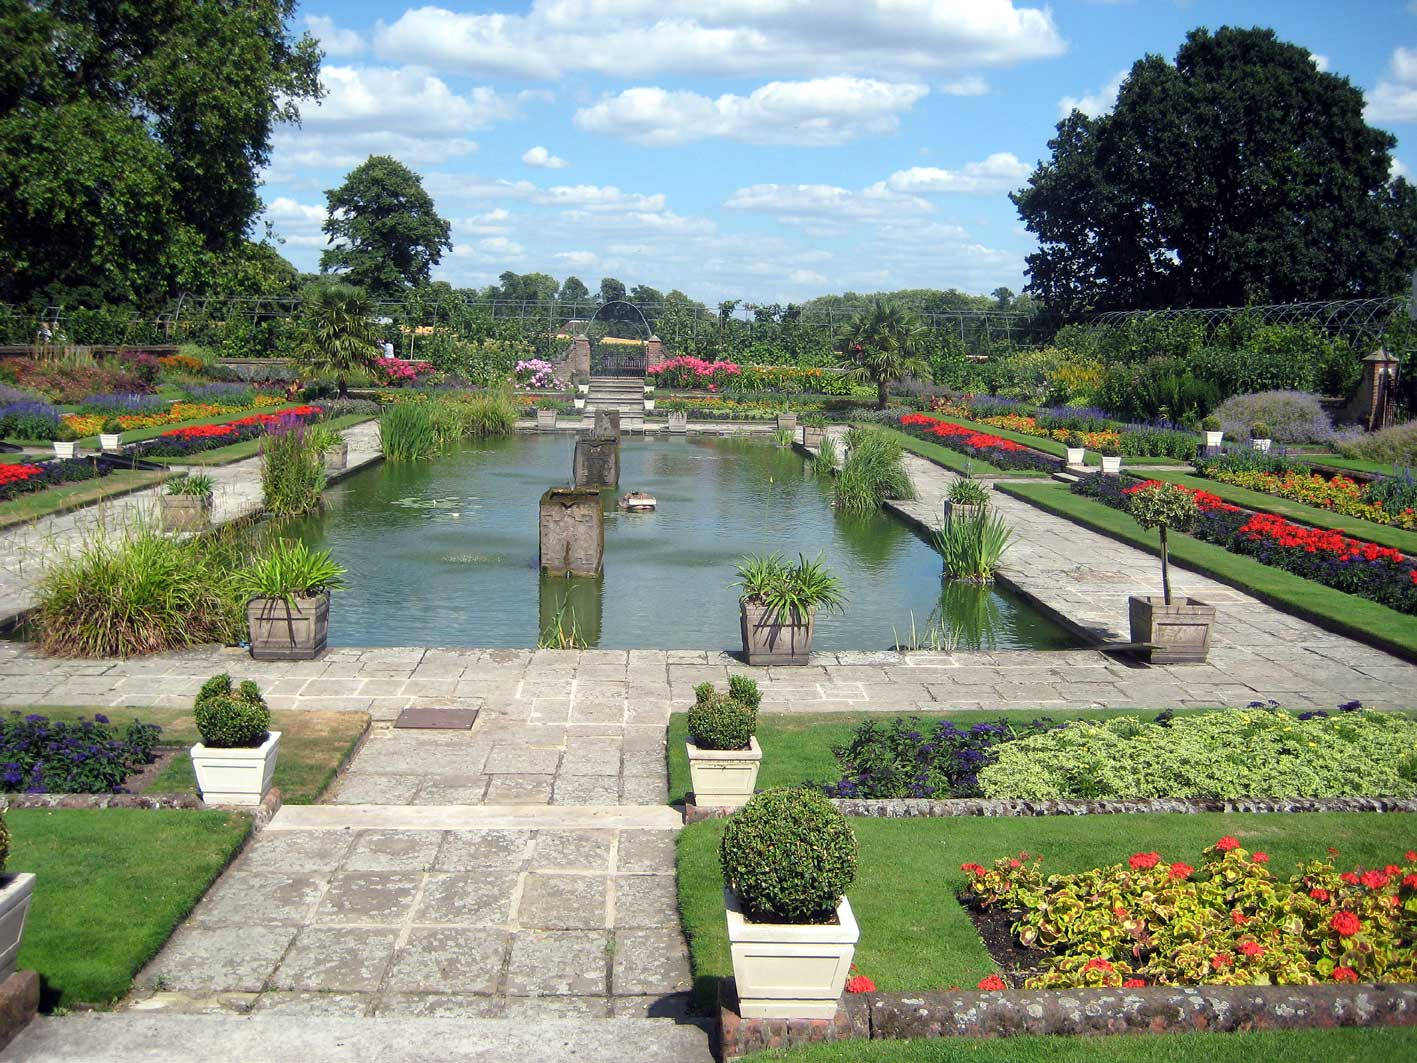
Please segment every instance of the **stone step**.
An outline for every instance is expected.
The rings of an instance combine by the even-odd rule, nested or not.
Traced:
[[[1052,474],[1052,479],[1061,482],[1069,484],[1078,482],[1082,477],[1072,472],[1063,471],[1059,471]]]
[[[39,1063],[85,1061],[133,1063],[163,1059],[199,1059],[207,1063],[248,1063],[253,1060],[299,1060],[303,1063],[365,1059],[389,1063],[437,1060],[447,1063],[500,1063],[511,1060],[536,1060],[540,1063],[619,1063],[625,1060],[653,1060],[657,1063],[712,1063],[708,1034],[701,1027],[668,1019],[596,1019],[548,1017],[543,1021],[429,1018],[341,1018],[295,1014],[257,1014],[249,1016],[185,1015],[125,1011],[36,1018],[0,1055],[0,1059]]]

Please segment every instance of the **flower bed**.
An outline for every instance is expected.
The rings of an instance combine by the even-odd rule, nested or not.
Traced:
[[[1303,463],[1280,456],[1256,458],[1252,453],[1238,452],[1196,462],[1196,473],[1202,477],[1318,507],[1343,515],[1411,530],[1417,528],[1417,483],[1409,477],[1380,479],[1365,483],[1343,475],[1322,476]]]
[[[0,791],[35,793],[120,793],[126,776],[151,762],[161,729],[155,725],[131,721],[121,736],[104,715],[96,713],[92,720],[81,718],[76,721],[51,720],[40,714],[22,715],[17,710],[0,720]]]
[[[852,394],[852,380],[847,374],[827,369],[772,365],[745,365],[723,361],[710,362],[689,356],[679,356],[648,367],[647,374],[653,377],[657,386],[664,389],[699,389],[711,391],[751,392],[762,391],[783,394],[817,393],[838,396]]]
[[[399,387],[409,387],[416,386],[433,374],[434,368],[431,363],[424,361],[413,361],[392,357],[379,356],[375,361],[375,371],[382,379],[382,386]]]
[[[33,463],[26,462],[0,464],[0,501],[7,501],[24,494],[42,490],[66,483],[97,478],[107,474],[108,468],[90,460],[76,459],[56,459]]]
[[[1194,457],[1199,440],[1195,433],[1175,428],[1168,422],[1158,425],[1129,424],[1111,419],[1103,411],[1065,406],[1032,408],[1011,400],[988,397],[963,396],[958,398],[936,399],[931,408],[942,414],[974,421],[997,428],[1062,443],[1073,433],[1082,435],[1086,449],[1097,450],[1115,444],[1124,456],[1187,459]]]
[[[120,431],[127,431],[158,427],[252,409],[258,409],[277,404],[284,400],[277,396],[257,395],[250,403],[194,402],[179,401],[169,405],[163,402],[164,410],[160,412],[122,414],[81,412],[62,416],[62,425],[70,429],[79,437],[90,436],[99,433],[109,421],[116,421]]]
[[[1133,853],[1124,864],[1045,878],[1038,868],[1042,857],[1002,858],[990,868],[967,862],[961,868],[972,877],[966,899],[981,911],[1006,910],[1013,918],[1012,932],[1020,945],[1037,953],[1036,966],[1021,980],[1027,988],[1128,987],[1207,984],[1240,985],[1417,981],[1417,851],[1409,850],[1383,868],[1336,869],[1334,849],[1327,860],[1310,860],[1285,880],[1272,874],[1266,852],[1247,852],[1234,837],[1226,836],[1203,852],[1197,867],[1154,851]],[[992,974],[978,984],[981,989],[1005,989],[1004,979]]]
[[[921,413],[913,413],[900,416],[898,423],[900,429],[914,436],[939,444],[963,454],[984,461],[1001,469],[1026,469],[1053,471],[1059,466],[1057,461],[1018,443],[962,426],[932,415]]]
[[[1336,531],[1307,527],[1268,513],[1251,513],[1203,491],[1172,485],[1195,495],[1201,516],[1189,533],[1195,537],[1319,583],[1372,600],[1403,613],[1417,613],[1417,563],[1396,550],[1344,535]],[[1130,493],[1157,482],[1122,487],[1117,478],[1098,475],[1084,478],[1071,487],[1074,492],[1126,511]]]
[[[295,423],[310,423],[324,416],[323,407],[316,405],[304,405],[284,410],[277,414],[256,414],[228,422],[169,429],[156,438],[136,444],[132,451],[139,458],[181,457],[261,437],[274,427]]]

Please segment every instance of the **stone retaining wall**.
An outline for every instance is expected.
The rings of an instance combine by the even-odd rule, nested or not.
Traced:
[[[720,1049],[725,1061],[767,1048],[850,1038],[998,1037],[1019,1034],[1095,1035],[1100,1034],[1326,1028],[1346,1026],[1417,1026],[1417,985],[1396,984],[1368,985],[1150,987],[1130,990],[1104,989],[969,991],[845,995],[833,1020],[766,1020],[741,1018],[736,1011],[736,991],[726,978],[720,990]]]
[[[254,830],[261,830],[282,806],[282,796],[278,787],[271,787],[258,806],[207,805],[196,794],[137,794],[117,793],[85,794],[11,793],[0,798],[0,811],[37,808],[58,809],[96,809],[119,808],[154,810],[167,809],[183,809],[190,810],[221,809],[242,811],[252,815]]]

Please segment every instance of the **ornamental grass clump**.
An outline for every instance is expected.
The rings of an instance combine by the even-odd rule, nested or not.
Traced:
[[[432,404],[425,400],[397,401],[385,409],[379,419],[380,442],[386,460],[392,463],[421,460],[431,457],[439,448],[439,437],[434,421]]]
[[[786,562],[775,553],[767,556],[749,555],[738,563],[735,585],[741,589],[740,601],[765,607],[770,621],[779,624],[805,623],[817,610],[840,609],[844,599],[839,578],[829,571],[821,557],[809,561],[802,554],[795,565]]]
[[[946,577],[952,580],[983,585],[992,583],[1003,556],[1013,542],[1012,532],[1003,516],[991,509],[981,508],[964,516],[953,513],[934,534],[934,545],[942,557]]]
[[[248,679],[234,688],[229,674],[224,673],[212,677],[203,684],[194,702],[193,716],[204,745],[210,748],[258,748],[266,740],[271,720],[270,712],[256,684]]]
[[[957,480],[951,485],[948,496],[950,501],[955,505],[974,506],[987,506],[990,502],[988,489],[977,480],[965,477]]]
[[[1129,497],[1129,512],[1143,529],[1157,529],[1159,534],[1161,567],[1164,602],[1168,605],[1173,603],[1169,575],[1168,529],[1185,532],[1195,524],[1200,514],[1194,494],[1164,482],[1150,481],[1126,492]]]
[[[261,478],[265,509],[276,516],[292,516],[306,513],[320,506],[326,479],[322,449],[303,423],[295,419],[283,420],[271,427],[261,443]]]
[[[779,923],[820,923],[829,921],[857,874],[858,845],[846,818],[820,793],[806,789],[775,788],[756,795],[728,819],[719,847],[720,862],[725,882],[737,895],[744,914],[753,921]]]
[[[1022,946],[1039,951],[1041,971],[1022,983],[1029,989],[1198,985],[1297,985],[1417,981],[1417,850],[1396,851],[1392,862],[1380,868],[1337,869],[1333,847],[1327,859],[1304,862],[1286,879],[1271,871],[1267,853],[1247,851],[1236,837],[1226,836],[1204,851],[1195,865],[1159,852],[1136,852],[1123,863],[1071,874],[1042,875],[1040,856],[998,859],[990,868],[967,862],[960,868],[970,876],[966,900],[979,908],[998,908],[1013,916],[1013,932]],[[1005,988],[1001,980],[981,988]]]
[[[866,511],[877,508],[887,499],[913,499],[916,494],[903,464],[903,448],[898,439],[878,429],[853,428],[847,435],[847,456],[834,483],[834,496],[837,507],[844,510]]]

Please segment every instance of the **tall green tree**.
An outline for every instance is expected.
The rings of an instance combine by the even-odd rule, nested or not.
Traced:
[[[268,161],[275,123],[298,120],[299,101],[318,98],[320,52],[313,38],[291,32],[296,0],[0,0],[0,189],[0,301],[121,301],[151,304],[210,275],[214,257],[241,245],[259,209],[258,174]]]
[[[878,300],[853,319],[839,341],[838,348],[843,363],[857,378],[875,384],[877,391],[877,408],[883,410],[888,405],[890,384],[907,376],[929,379],[932,371],[922,353],[927,331],[916,315],[898,303]]]
[[[418,175],[390,156],[371,156],[347,175],[341,187],[327,191],[328,217],[323,227],[331,246],[321,253],[321,271],[342,274],[348,281],[367,290],[376,299],[398,299],[408,287],[429,283],[431,269],[452,246],[449,223],[439,216]]]
[[[340,398],[348,396],[347,377],[351,372],[371,366],[378,355],[379,334],[370,299],[362,290],[346,284],[319,283],[307,291],[301,310],[298,354],[301,362],[313,372],[336,375]]]
[[[1203,28],[1191,31],[1172,63],[1150,54],[1133,65],[1111,113],[1093,119],[1076,110],[1058,125],[1051,153],[1012,200],[1041,248],[1028,257],[1029,291],[1057,311],[1198,306],[1382,296],[1396,292],[1417,262],[1417,192],[1405,179],[1389,180],[1394,136],[1364,123],[1362,93],[1344,77],[1320,71],[1307,49],[1280,41],[1271,30],[1223,27],[1214,34]]]
[[[568,276],[561,285],[558,296],[558,301],[563,316],[588,316],[589,312],[586,308],[587,304],[591,302],[591,292],[581,279],[575,276]]]

